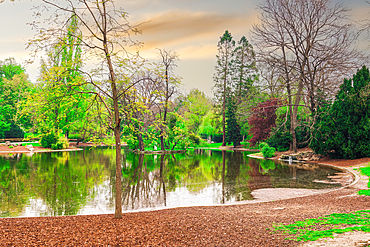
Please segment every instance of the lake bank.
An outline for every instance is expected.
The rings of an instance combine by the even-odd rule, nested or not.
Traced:
[[[290,240],[286,240],[287,235],[277,234],[272,234],[272,223],[292,223],[298,220],[302,220],[339,212],[346,213],[369,208],[369,198],[365,196],[360,196],[356,193],[364,184],[358,183],[347,188],[323,194],[263,203],[235,205],[178,208],[144,212],[124,213],[122,219],[114,219],[114,215],[100,215],[24,218],[0,218],[0,242],[8,246],[68,245],[89,246],[101,245],[106,246],[110,245],[131,246],[296,246],[300,243]]]

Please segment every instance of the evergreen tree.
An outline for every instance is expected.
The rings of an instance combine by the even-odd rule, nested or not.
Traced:
[[[214,81],[214,93],[219,104],[222,105],[222,110],[221,110],[223,118],[223,137],[222,146],[226,146],[226,104],[227,96],[230,95],[231,90],[232,86],[232,66],[231,66],[233,58],[233,54],[235,47],[235,42],[230,34],[227,29],[218,43],[218,47],[217,64],[215,68]]]
[[[233,53],[233,57],[232,68],[233,71],[232,76],[234,83],[234,89],[238,104],[251,93],[254,80],[256,80],[257,76],[256,73],[257,71],[255,59],[255,54],[252,46],[244,36],[243,36],[238,43],[238,44]]]
[[[364,65],[353,77],[353,79],[344,79],[344,83],[342,84],[334,102],[328,111],[328,104],[323,103],[318,112],[321,113],[318,118],[315,125],[314,138],[311,143],[310,147],[316,152],[324,155],[328,154],[334,158],[348,158],[352,159],[364,157],[370,157],[370,78],[369,71]]]
[[[234,99],[230,97],[229,97],[227,101],[226,120],[226,132],[227,142],[233,142],[234,147],[239,146],[242,139],[242,137],[240,133],[240,127],[237,121],[236,114],[236,104]]]

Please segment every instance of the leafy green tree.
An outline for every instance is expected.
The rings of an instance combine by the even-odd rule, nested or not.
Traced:
[[[315,125],[314,138],[310,146],[315,152],[322,154],[328,154],[334,158],[347,158],[352,159],[366,157],[370,156],[370,105],[370,78],[369,69],[364,66],[350,79],[345,79],[337,94],[334,102],[331,106],[325,102],[321,102],[321,106],[319,111],[320,115]]]
[[[222,135],[222,118],[214,112],[214,109],[212,109],[203,117],[201,125],[200,124],[198,133],[200,134],[207,135],[209,144],[212,140],[212,136],[218,135]]]
[[[198,133],[199,129],[200,124],[201,125],[203,117],[209,112],[212,107],[212,104],[210,99],[205,96],[205,94],[197,89],[192,89],[188,95],[186,97],[183,103],[184,111],[184,116],[186,125],[189,130],[190,131],[194,133]]]
[[[84,83],[84,79],[80,72],[82,64],[81,57],[81,33],[77,30],[78,25],[77,16],[72,16],[66,27],[67,31],[64,37],[49,50],[48,59],[42,62],[41,71],[41,75],[38,81],[37,88],[28,103],[29,110],[29,114],[37,113],[33,118],[35,127],[42,133],[56,132],[61,129],[68,139],[70,131],[79,132],[83,131],[79,128],[82,124],[78,123],[86,118],[87,110],[91,106],[92,96],[80,92],[89,89],[89,86]],[[94,91],[91,85],[90,90]]]
[[[24,130],[22,129],[29,127],[30,123],[29,119],[23,117],[19,115],[20,109],[20,102],[24,100],[27,96],[31,90],[33,86],[29,81],[24,69],[19,65],[16,62],[13,57],[0,62],[0,122],[3,122],[0,135],[7,138],[23,138],[24,134]]]

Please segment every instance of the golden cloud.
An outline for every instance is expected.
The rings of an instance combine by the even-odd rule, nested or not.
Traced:
[[[163,13],[150,17],[150,21],[142,23],[139,27],[142,31],[142,36],[140,37],[144,42],[144,50],[156,48],[178,47],[185,48],[182,46],[192,45],[207,45],[210,41],[215,47],[219,38],[223,33],[227,29],[232,32],[237,29],[239,30],[244,30],[244,35],[246,35],[252,23],[257,19],[256,15],[249,15],[249,17],[233,15],[217,15],[212,13],[183,11],[179,10],[171,10],[173,11]]]

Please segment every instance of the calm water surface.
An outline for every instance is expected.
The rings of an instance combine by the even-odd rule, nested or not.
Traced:
[[[281,162],[268,160],[260,160],[249,158],[246,152],[232,152],[204,150],[191,150],[184,154],[162,155],[138,155],[124,151],[123,172],[123,211],[134,211],[169,207],[219,204],[254,199],[250,192],[254,190],[264,188],[296,188],[323,189],[340,187],[340,184],[324,184],[316,181],[331,181],[329,177],[339,172],[330,168],[320,167],[316,165],[300,165],[289,166]],[[0,217],[50,216],[65,215],[114,213],[115,175],[115,150],[107,148],[87,148],[82,151],[73,152],[23,154],[0,155]]]

